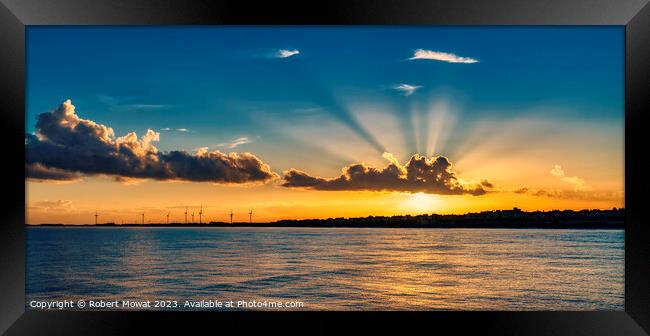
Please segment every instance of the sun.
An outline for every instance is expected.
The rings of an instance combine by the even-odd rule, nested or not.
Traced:
[[[414,211],[418,213],[427,213],[431,212],[438,204],[439,199],[433,195],[422,193],[417,193],[408,195],[406,200],[401,203],[402,207],[410,211]]]

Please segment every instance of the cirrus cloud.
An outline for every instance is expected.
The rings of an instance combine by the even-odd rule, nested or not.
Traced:
[[[228,148],[232,149],[237,147],[238,146],[246,144],[252,143],[252,139],[251,141],[248,137],[239,137],[241,138],[234,139],[229,143],[227,145]]]
[[[261,183],[269,181],[277,177],[266,164],[251,153],[231,153],[227,154],[217,151],[200,151],[193,154],[180,150],[161,152],[153,145],[160,140],[160,134],[150,129],[140,138],[134,131],[120,137],[116,137],[112,128],[78,116],[69,99],[56,109],[39,115],[36,127],[36,133],[25,135],[27,177],[33,179],[44,179],[59,180],[66,179],[66,175],[71,178],[77,178],[81,175],[109,175],[124,178],[146,178],[160,180],[176,180],[239,184],[246,183]]]
[[[441,61],[451,63],[464,63],[468,64],[480,62],[478,60],[470,57],[462,57],[452,53],[437,51],[421,49],[417,49],[409,60],[430,60]]]
[[[383,168],[375,168],[362,163],[352,164],[342,169],[342,174],[335,178],[325,178],[312,176],[307,173],[294,169],[289,170],[284,172],[284,181],[283,186],[293,188],[302,188],[318,190],[357,190],[380,191],[395,191],[413,193],[422,192],[434,194],[451,195],[470,194],[476,196],[486,194],[493,185],[485,179],[479,184],[469,185],[460,183],[450,161],[445,156],[436,156],[429,158],[417,154],[412,156],[405,165],[401,165],[391,153],[384,153],[383,157],[390,163]]]
[[[278,52],[274,55],[278,58],[286,58],[294,56],[300,54],[300,51],[296,49],[290,49],[292,50],[286,49],[281,49],[277,51]]]
[[[403,93],[404,95],[405,96],[409,96],[413,94],[416,90],[421,88],[423,87],[419,85],[415,85],[403,84],[396,85],[392,88]]]

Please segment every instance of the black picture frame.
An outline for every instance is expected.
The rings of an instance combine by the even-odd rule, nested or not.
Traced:
[[[1,123],[5,154],[3,189],[5,202],[0,227],[0,331],[10,335],[27,334],[81,334],[85,335],[128,334],[138,330],[153,334],[158,331],[169,331],[176,326],[192,327],[203,326],[212,333],[239,332],[255,326],[267,331],[291,331],[306,332],[344,329],[342,319],[359,329],[375,328],[404,333],[417,326],[425,331],[449,330],[455,333],[477,332],[504,335],[644,335],[650,330],[650,230],[642,217],[649,187],[644,160],[646,124],[643,114],[647,113],[650,71],[650,7],[647,0],[555,0],[537,1],[493,0],[489,1],[461,0],[441,2],[411,0],[403,1],[376,0],[352,1],[224,1],[143,0],[117,1],[95,0],[0,0],[0,69]],[[25,311],[25,206],[24,163],[25,97],[25,25],[182,25],[186,24],[292,25],[297,24],[337,25],[350,24],[380,25],[625,25],[626,70],[625,89],[625,198],[626,214],[625,249],[625,312],[486,312],[348,313],[319,312],[281,313],[226,312],[217,313]],[[297,320],[306,320],[308,328],[298,327]]]

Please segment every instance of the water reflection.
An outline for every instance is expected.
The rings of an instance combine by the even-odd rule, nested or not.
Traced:
[[[385,229],[174,228],[29,228],[28,233],[27,256],[27,300],[56,298],[79,299],[158,299],[279,300],[293,299],[305,302],[305,309],[347,309],[558,310],[624,310],[624,232],[615,230]]]

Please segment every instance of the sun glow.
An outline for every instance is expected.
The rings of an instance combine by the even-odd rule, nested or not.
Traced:
[[[408,196],[406,200],[401,204],[405,210],[414,211],[418,213],[430,213],[434,212],[439,204],[439,198],[434,195],[427,194],[423,193],[416,193]]]

